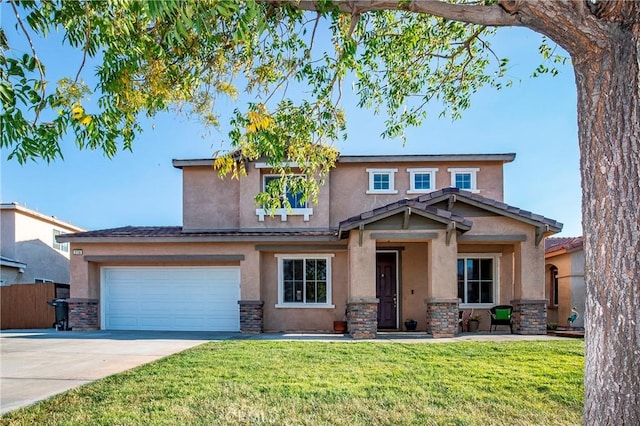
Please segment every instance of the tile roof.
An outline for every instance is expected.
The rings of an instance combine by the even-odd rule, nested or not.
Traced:
[[[246,231],[233,229],[227,230],[201,231],[184,231],[181,226],[127,226],[116,228],[106,229],[69,234],[65,234],[58,237],[60,241],[67,241],[94,238],[171,238],[179,239],[181,238],[234,237],[284,237],[291,236],[314,237],[335,237],[338,233],[333,230],[282,230],[274,229],[256,230]]]
[[[498,213],[504,213],[528,221],[537,222],[542,225],[548,225],[553,231],[560,232],[562,228],[563,224],[554,220],[519,208],[511,205],[456,188],[448,187],[419,196],[416,200],[429,204],[434,204],[443,200],[447,200],[454,194],[457,200],[461,200],[478,205],[478,207],[491,209]]]
[[[548,253],[564,249],[564,250],[571,251],[583,248],[583,236],[578,237],[567,237],[563,238],[559,237],[555,238],[549,238],[545,239],[545,253]]]
[[[411,211],[445,223],[456,222],[458,229],[466,231],[471,228],[472,222],[464,217],[454,214],[448,211],[431,206],[416,199],[405,199],[368,211],[364,212],[340,222],[339,228],[341,232],[356,228],[361,224],[370,223],[392,215],[400,213],[408,209],[412,209]]]
[[[399,212],[408,207],[441,218],[445,221],[453,221],[460,225],[458,229],[467,230],[472,226],[472,222],[465,218],[445,210],[434,207],[433,205],[442,201],[449,200],[454,196],[456,201],[461,201],[476,205],[481,208],[492,210],[497,213],[513,217],[525,221],[548,226],[552,231],[559,232],[562,228],[562,224],[556,221],[504,203],[456,188],[449,187],[428,193],[415,198],[402,200],[365,212],[341,222],[339,227],[341,231],[353,229],[362,223],[366,224]]]

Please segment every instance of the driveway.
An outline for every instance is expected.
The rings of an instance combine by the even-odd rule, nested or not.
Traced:
[[[58,331],[47,329],[45,330],[24,330],[20,331],[4,330],[0,333],[1,360],[0,365],[0,414],[4,413],[36,402],[65,391],[104,377],[162,358],[212,340],[224,340],[240,336],[240,333],[206,332],[154,332],[132,331]]]

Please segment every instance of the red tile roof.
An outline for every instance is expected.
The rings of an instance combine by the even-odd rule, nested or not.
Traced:
[[[545,253],[549,253],[561,250],[571,251],[583,248],[583,236],[578,237],[567,237],[547,238],[545,241]]]

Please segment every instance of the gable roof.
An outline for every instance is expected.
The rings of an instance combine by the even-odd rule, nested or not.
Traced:
[[[404,213],[409,215],[414,214],[448,225],[454,223],[457,230],[466,231],[470,229],[472,225],[471,221],[463,217],[427,204],[416,199],[404,199],[357,215],[340,222],[339,227],[339,234],[341,238],[345,237],[344,232],[354,229],[362,225],[366,225],[397,214]]]
[[[413,199],[402,200],[365,212],[341,222],[339,228],[340,233],[353,229],[359,226],[374,222],[409,209],[413,209],[411,212],[420,214],[431,219],[444,223],[454,222],[457,229],[464,231],[469,230],[472,225],[471,221],[450,211],[437,208],[432,205],[448,200],[450,207],[456,202],[463,202],[488,211],[524,222],[537,227],[541,227],[550,232],[560,232],[563,225],[556,221],[513,206],[456,188],[449,187],[425,194]]]
[[[567,252],[571,252],[579,250],[583,248],[583,236],[577,237],[565,237],[547,238],[545,241],[545,254],[553,253],[560,251]]]
[[[474,206],[500,215],[509,217],[536,226],[548,227],[551,232],[561,232],[563,224],[552,219],[521,209],[517,207],[463,190],[451,187],[448,187],[419,196],[416,200],[429,204],[435,204],[445,200],[454,203],[460,201]]]

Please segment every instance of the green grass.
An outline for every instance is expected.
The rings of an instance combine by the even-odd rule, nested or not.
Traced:
[[[214,424],[401,425],[561,425],[582,423],[584,346],[582,340],[496,343],[405,344],[391,343],[235,341],[212,342],[156,362],[78,388],[32,406],[12,412],[0,419],[0,424],[72,424],[93,425]]]

